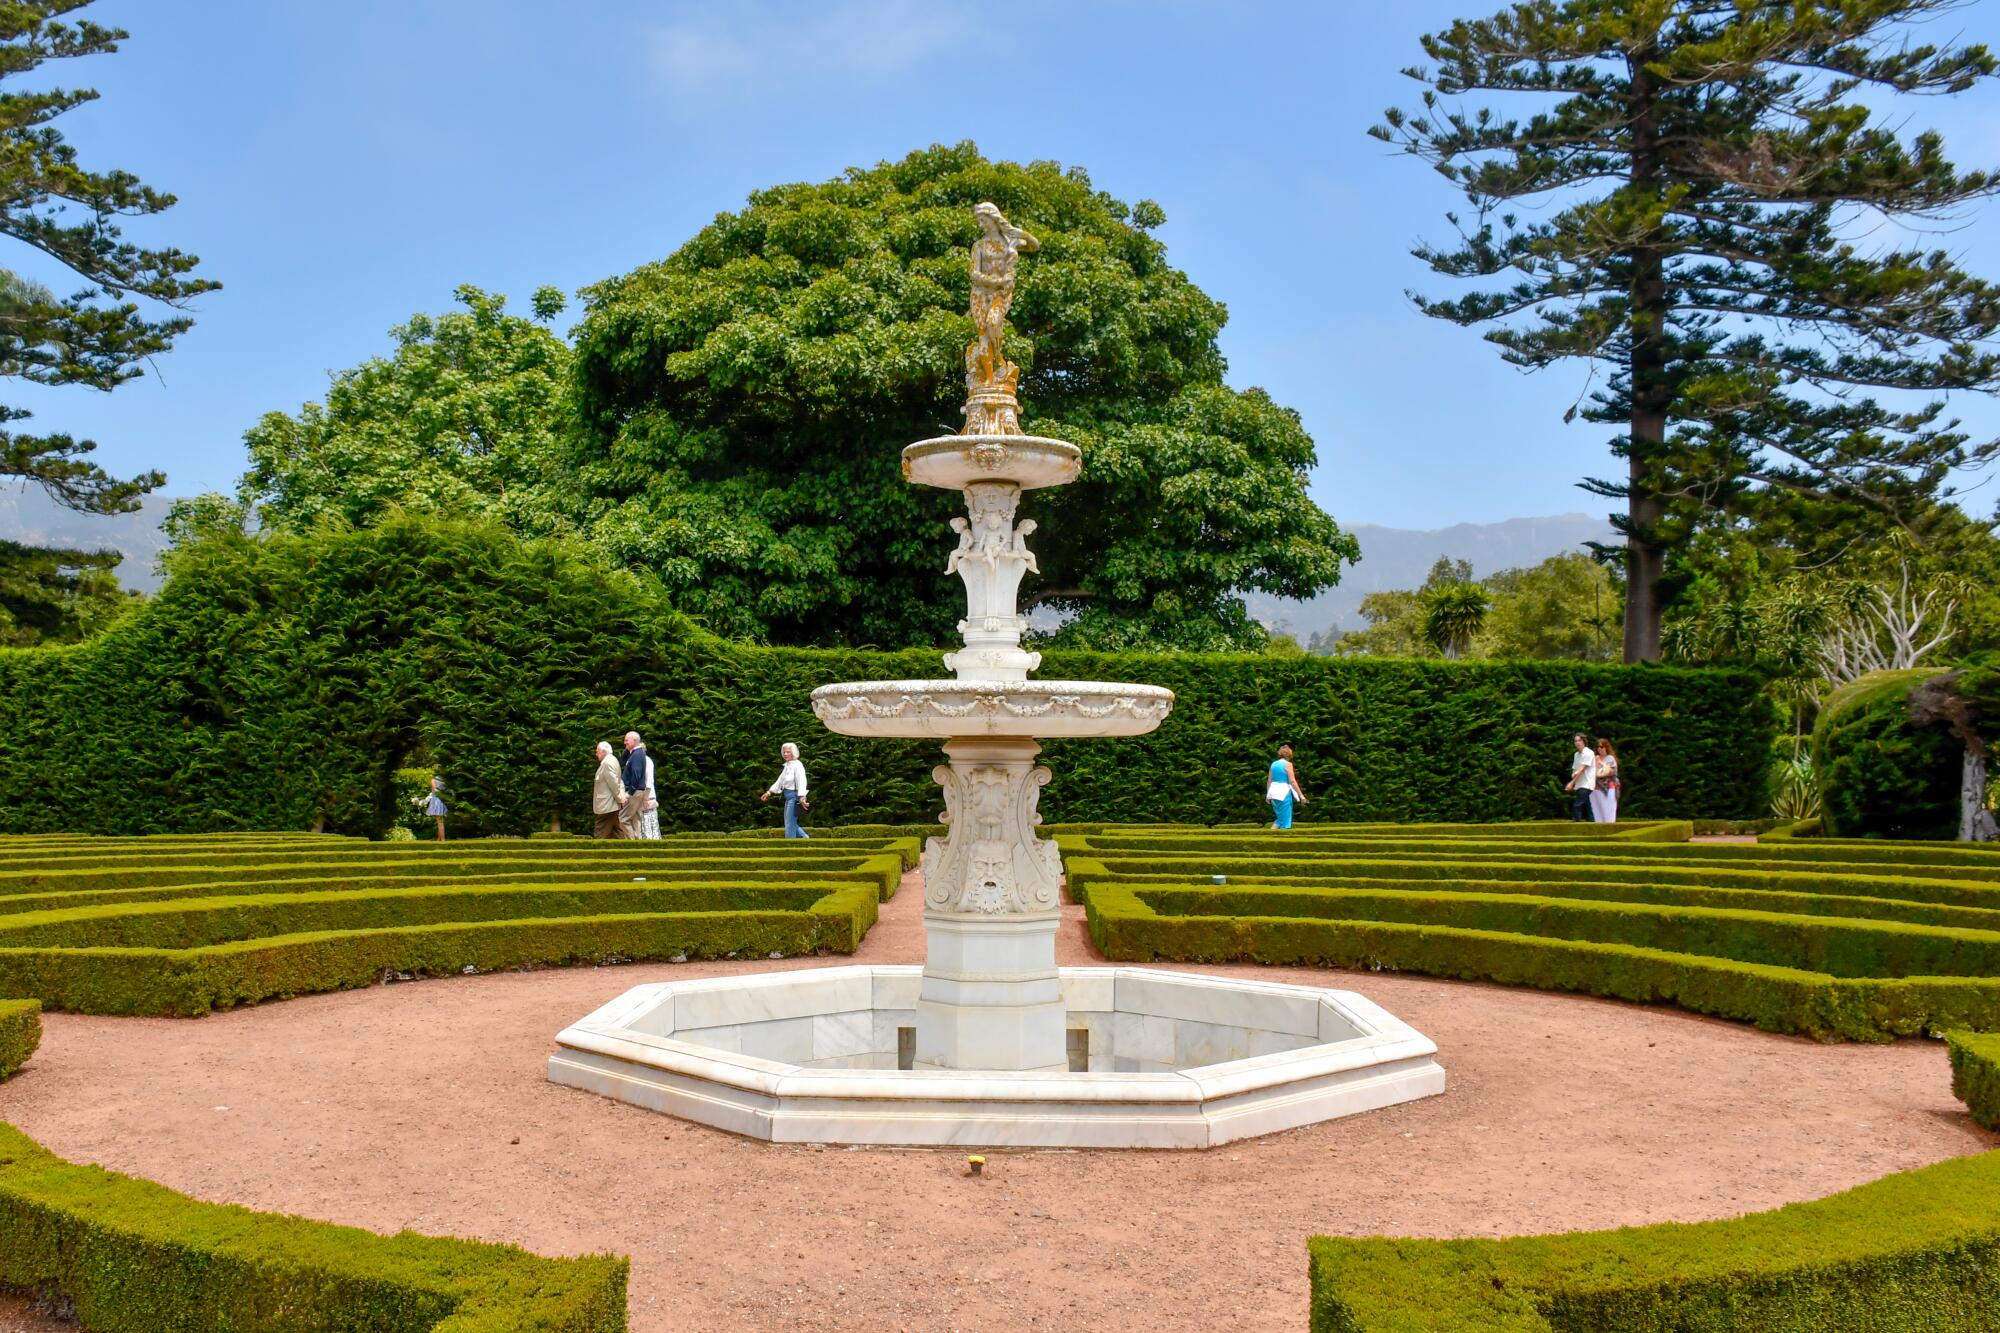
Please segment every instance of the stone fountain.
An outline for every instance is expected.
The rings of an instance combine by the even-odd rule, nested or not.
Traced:
[[[967,510],[945,568],[963,581],[967,602],[961,647],[943,658],[952,678],[831,684],[812,693],[813,712],[831,730],[854,737],[941,738],[945,836],[927,841],[922,860],[927,945],[925,966],[829,968],[637,987],[559,1034],[550,1079],[758,1137],[788,1141],[1039,1146],[1201,1147],[1441,1092],[1445,1081],[1430,1041],[1358,994],[1128,967],[1058,968],[1054,959],[1063,867],[1055,844],[1037,835],[1039,793],[1052,774],[1036,762],[1042,738],[1134,736],[1155,730],[1173,709],[1172,691],[1142,684],[1030,680],[1041,656],[1023,648],[1017,592],[1036,561],[1027,543],[1037,524],[1017,517],[1024,493],[1076,480],[1082,459],[1074,444],[1021,432],[1015,366],[1001,351],[1020,255],[1039,246],[988,202],[974,208],[982,234],[971,251],[971,315],[977,335],[965,354],[968,401],[962,433],[910,444],[901,455],[905,480],[962,492]]]

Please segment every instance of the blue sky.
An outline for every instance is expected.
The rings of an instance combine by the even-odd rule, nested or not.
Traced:
[[[90,166],[127,168],[182,202],[129,234],[192,251],[224,289],[199,302],[196,326],[147,378],[113,393],[6,391],[39,414],[35,426],[94,436],[113,471],[162,467],[175,494],[232,487],[244,464],[240,435],[262,413],[321,396],[329,373],[387,349],[387,329],[416,311],[445,309],[460,282],[507,292],[521,311],[538,284],[574,289],[663,255],[762,185],[824,178],[932,143],[972,138],[991,156],[1081,163],[1112,194],[1161,202],[1171,259],[1231,310],[1223,341],[1234,385],[1261,385],[1301,412],[1319,447],[1314,498],[1340,520],[1420,527],[1606,507],[1573,483],[1611,470],[1602,427],[1560,422],[1585,385],[1581,368],[1526,376],[1504,365],[1475,333],[1421,318],[1402,293],[1439,286],[1407,253],[1418,237],[1443,238],[1455,196],[1443,180],[1364,135],[1387,104],[1412,105],[1419,89],[1398,70],[1421,59],[1418,34],[1500,6],[1492,0],[1397,0],[1396,4],[958,3],[936,0],[690,5],[599,0],[563,7],[503,0],[355,0],[332,6],[245,0],[101,0],[86,13],[132,32],[121,53],[53,67],[61,83],[97,87],[104,97],[58,122]],[[1916,107],[1917,123],[1938,125],[1960,165],[2000,164],[2000,88]],[[2000,277],[2000,199],[1937,238],[1988,277]],[[1935,33],[2000,44],[2000,4],[1964,9]],[[2000,433],[2000,409],[1980,400],[1959,407],[1986,434]],[[1989,484],[1967,502],[1986,512],[2000,488]]]

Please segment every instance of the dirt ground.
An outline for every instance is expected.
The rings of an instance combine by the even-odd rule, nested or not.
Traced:
[[[550,1255],[612,1250],[632,1256],[632,1329],[1300,1329],[1307,1309],[1304,1240],[1309,1234],[1498,1235],[1728,1216],[1828,1194],[1897,1171],[2000,1146],[1950,1095],[1946,1056],[1937,1042],[1825,1046],[1675,1012],[1570,996],[1393,975],[1243,967],[1201,969],[1359,990],[1436,1040],[1450,1080],[1445,1096],[1200,1153],[1068,1151],[990,1154],[986,1179],[966,1178],[962,1153],[768,1146],[546,1083],[542,1069],[557,1030],[636,983],[775,966],[725,963],[564,970],[430,981],[293,1000],[192,1021],[49,1015],[39,1055],[0,1091],[0,1115],[67,1157],[139,1175],[192,1195],[393,1232],[401,1228],[510,1242]],[[892,901],[855,962],[921,961],[921,894],[913,881]],[[1059,942],[1064,963],[1095,962],[1074,907]],[[57,1330],[18,1302],[0,1306],[0,1329]]]

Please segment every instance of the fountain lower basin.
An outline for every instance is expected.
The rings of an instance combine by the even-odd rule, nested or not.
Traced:
[[[1169,688],[1141,684],[1041,680],[990,681],[943,679],[853,682],[823,686],[812,692],[811,705],[817,718],[832,731],[849,736],[957,738],[991,736],[1036,738],[1129,736],[1152,732],[1171,711],[1175,697]]]
[[[1370,1001],[1352,992],[1130,967],[1061,968],[1072,1073],[910,1070],[922,969],[914,966],[845,966],[637,986],[560,1033],[547,1069],[550,1080],[765,1141],[915,1146],[1203,1148],[1441,1093],[1446,1081],[1434,1043]]]

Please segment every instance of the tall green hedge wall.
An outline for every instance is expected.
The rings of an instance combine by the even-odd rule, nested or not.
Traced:
[[[373,529],[296,537],[218,538],[181,552],[160,595],[97,640],[73,647],[0,651],[0,830],[122,833],[259,828],[379,834],[400,818],[395,771],[422,764],[445,776],[456,831],[495,834],[587,826],[593,743],[636,727],[650,740],[665,828],[728,828],[776,818],[755,799],[775,775],[779,743],[798,741],[812,776],[815,820],[848,823],[932,821],[941,803],[928,773],[941,757],[935,742],[853,741],[826,734],[811,715],[807,695],[821,682],[941,675],[939,653],[772,649],[718,640],[675,616],[645,582],[558,544],[520,542],[492,528],[403,518]],[[1497,664],[1049,653],[1040,675],[1163,683],[1180,695],[1176,713],[1150,738],[1050,743],[1049,820],[1207,822],[1263,819],[1264,770],[1280,740],[1295,745],[1310,820],[1499,820],[1560,814],[1573,730],[1610,734],[1621,748],[1630,816],[1743,817],[1762,814],[1773,717],[1750,674],[1560,663]]]

